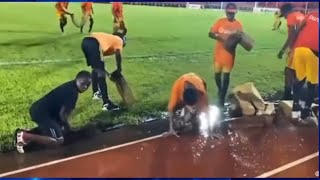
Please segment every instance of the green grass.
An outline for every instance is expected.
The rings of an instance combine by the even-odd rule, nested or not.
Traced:
[[[185,73],[195,72],[203,76],[208,82],[211,103],[215,100],[216,90],[213,82],[212,59],[212,52],[214,41],[208,38],[207,34],[213,22],[224,15],[223,12],[211,10],[193,10],[181,8],[171,8],[124,5],[126,23],[128,28],[128,42],[124,52],[123,71],[135,94],[138,103],[129,111],[114,115],[101,112],[101,103],[91,100],[91,90],[80,96],[76,110],[73,116],[72,126],[76,128],[84,126],[89,122],[98,122],[103,123],[116,122],[135,123],[139,117],[165,110],[172,84],[176,78]],[[1,3],[0,10],[3,20],[0,27],[0,63],[15,62],[25,62],[49,60],[58,60],[67,62],[55,63],[0,66],[0,150],[11,148],[11,139],[13,131],[19,127],[32,127],[36,126],[30,120],[28,109],[30,104],[55,87],[73,78],[77,72],[83,69],[90,70],[86,65],[80,46],[81,40],[85,35],[80,34],[78,29],[69,20],[66,30],[66,36],[61,36],[53,3]],[[231,78],[231,86],[252,80],[263,94],[271,93],[282,89],[283,69],[285,63],[276,59],[277,52],[285,38],[285,27],[277,32],[271,31],[274,16],[270,14],[258,14],[239,12],[238,17],[243,24],[244,28],[256,41],[255,49],[252,53],[245,52],[242,48],[238,48],[236,63]],[[95,15],[94,31],[111,32],[112,28],[111,12],[110,5],[100,4],[94,4]],[[110,97],[117,103],[121,102],[114,86],[109,83]],[[70,8],[79,18],[80,12],[79,3],[71,3]],[[107,68],[110,72],[115,68],[114,57],[107,59]]]

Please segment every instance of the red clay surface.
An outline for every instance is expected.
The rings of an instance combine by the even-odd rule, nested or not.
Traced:
[[[285,178],[290,177],[303,178],[307,177],[310,178],[314,178],[318,177],[317,173],[319,170],[319,157],[315,157],[315,158],[288,169],[273,176],[270,177],[275,178]]]
[[[211,136],[189,134],[185,134],[178,138],[174,137],[162,138],[158,138],[91,155],[86,156],[26,171],[14,174],[7,177],[118,177],[255,177],[262,174],[319,151],[318,150],[318,129],[313,127],[292,127],[254,128],[230,131],[221,139],[216,139]],[[311,160],[277,174],[273,177],[315,177],[315,170],[319,169],[317,156]]]

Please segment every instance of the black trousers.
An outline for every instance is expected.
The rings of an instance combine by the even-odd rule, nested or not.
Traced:
[[[104,72],[106,72],[105,68],[105,64],[101,57],[100,46],[98,40],[92,37],[85,37],[82,42],[82,50],[85,56],[87,64],[87,66],[91,66],[92,70],[92,87],[93,93],[94,93],[100,90],[104,104],[108,103],[109,99],[107,90],[106,75]]]

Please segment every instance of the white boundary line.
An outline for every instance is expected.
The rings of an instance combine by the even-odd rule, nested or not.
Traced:
[[[270,171],[262,174],[256,177],[257,178],[266,178],[281,172],[298,165],[303,163],[316,157],[319,156],[319,151],[315,153],[314,153],[297,160],[290,163],[282,166],[273,170]]]
[[[151,137],[138,140],[110,147],[94,151],[66,158],[56,160],[41,164],[13,171],[8,172],[6,173],[0,174],[0,177],[4,177],[32,170],[48,166],[64,162],[69,161],[75,159],[84,157],[108,151],[131,145],[143,142],[148,141],[162,137],[162,135],[157,135]]]
[[[71,62],[75,62],[82,61],[86,58],[82,57],[83,58],[78,57],[80,58],[70,59],[52,59],[40,60],[20,61],[5,61],[4,59],[0,59],[0,66],[19,65],[23,65],[42,64],[56,63]],[[165,53],[163,54],[151,54],[128,56],[123,57],[126,59],[137,59],[142,58],[140,59],[149,58],[168,58],[186,56],[190,56],[207,54],[211,54],[213,52],[209,51],[199,51],[195,52],[187,52],[189,53],[184,52],[180,52],[176,54]],[[263,48],[255,49],[256,51],[265,50],[274,50],[274,48],[270,48],[266,47],[268,48]],[[103,58],[111,58],[107,56]],[[256,55],[254,54],[248,54],[251,55]]]

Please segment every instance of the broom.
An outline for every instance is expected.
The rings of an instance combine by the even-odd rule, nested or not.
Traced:
[[[71,19],[73,24],[77,27],[79,28],[85,25],[89,18],[90,17],[86,15],[82,16],[80,22],[76,19],[74,15],[71,15]]]
[[[127,106],[131,106],[133,104],[135,100],[132,92],[131,89],[128,84],[126,80],[122,74],[116,70],[113,72],[111,74],[104,70],[97,69],[93,69],[99,74],[104,74],[109,77],[110,80],[115,83],[117,89],[123,101]]]
[[[112,72],[114,73],[108,74],[108,75],[111,81],[115,83],[117,89],[123,101],[127,106],[131,106],[134,102],[135,100],[132,91],[123,75],[117,71]]]

